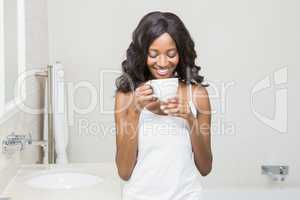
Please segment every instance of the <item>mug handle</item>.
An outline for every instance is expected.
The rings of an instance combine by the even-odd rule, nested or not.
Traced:
[[[151,86],[151,80],[148,81],[144,84],[146,84],[150,85],[150,86],[153,90],[153,87]],[[154,94],[153,93],[153,97],[158,98],[158,96]]]

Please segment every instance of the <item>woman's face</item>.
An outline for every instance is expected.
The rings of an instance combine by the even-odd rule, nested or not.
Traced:
[[[173,75],[175,69],[179,61],[179,57],[175,42],[172,38],[168,33],[163,34],[153,41],[148,50],[147,63],[147,65],[153,77],[157,79],[171,78]]]

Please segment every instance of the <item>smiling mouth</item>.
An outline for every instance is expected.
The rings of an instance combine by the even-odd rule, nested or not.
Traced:
[[[168,75],[169,71],[168,69],[156,69],[157,74],[161,76],[165,76]]]

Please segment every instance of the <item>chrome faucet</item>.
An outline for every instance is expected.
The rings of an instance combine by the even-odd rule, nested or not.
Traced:
[[[289,166],[279,165],[263,165],[262,167],[261,165],[262,174],[268,175],[273,181],[279,181],[277,180],[284,181],[289,172]]]
[[[17,151],[23,151],[25,144],[29,141],[31,136],[15,134],[13,131],[11,134],[7,135],[6,140],[5,138],[2,142],[2,151],[5,155],[9,157],[15,153]]]
[[[28,135],[22,134],[16,134],[13,132],[7,136],[6,139],[3,140],[2,145],[2,152],[8,156],[10,156],[16,152],[17,151],[23,151],[26,145],[41,146],[43,149],[44,153],[47,152],[47,148],[48,144],[47,141],[42,141],[44,140],[39,141],[33,140],[30,132]]]

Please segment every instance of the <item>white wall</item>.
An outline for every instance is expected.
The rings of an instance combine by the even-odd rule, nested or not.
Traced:
[[[48,65],[48,46],[47,7],[46,0],[25,0],[26,26],[26,70],[30,71],[31,69],[44,68]],[[4,138],[13,131],[19,134],[26,134],[31,132],[33,140],[40,140],[42,131],[42,116],[25,112],[16,108],[16,113],[4,122],[0,124],[0,145]],[[14,176],[19,164],[22,163],[31,163],[41,162],[41,149],[38,147],[33,147],[27,146],[25,150],[21,154],[17,154],[11,159],[7,159],[3,153],[2,155],[2,147],[1,145],[0,153],[0,193],[9,180],[10,176]],[[27,79],[27,96],[24,104],[29,107],[35,109],[40,109],[43,105],[43,81],[37,79],[33,76]]]
[[[147,12],[155,10],[170,11],[177,13],[182,19],[191,33],[196,45],[198,56],[197,62],[203,67],[202,73],[211,84],[210,91],[212,106],[216,112],[213,116],[213,123],[212,137],[214,160],[213,173],[203,179],[207,185],[229,186],[237,184],[242,185],[266,185],[267,179],[260,174],[260,165],[265,164],[288,164],[291,169],[290,176],[284,184],[294,186],[300,186],[300,162],[297,158],[297,148],[300,144],[296,123],[300,97],[296,89],[299,84],[299,59],[295,54],[300,51],[300,43],[299,36],[300,32],[299,21],[300,15],[297,9],[300,5],[299,1],[293,0],[284,1],[276,0],[240,0],[218,1],[214,0],[176,1],[140,1],[136,0],[126,1],[103,1],[91,0],[83,1],[61,0],[52,0],[48,2],[50,62],[60,61],[66,66],[65,77],[69,83],[77,84],[81,81],[87,81],[95,87],[98,94],[97,105],[92,111],[86,114],[76,114],[71,118],[74,122],[70,127],[71,134],[69,148],[69,154],[71,162],[89,162],[114,161],[115,153],[115,135],[103,130],[113,127],[114,123],[113,114],[102,114],[100,107],[113,110],[113,85],[116,74],[106,75],[104,81],[100,77],[100,72],[104,70],[120,70],[120,63],[125,57],[126,50],[131,40],[131,35],[138,22]],[[254,110],[270,119],[275,113],[275,95],[279,88],[284,92],[288,89],[288,130],[281,134],[278,128],[273,128],[265,124],[262,119],[255,116]],[[272,82],[275,74],[280,75],[279,69],[287,70],[288,82],[275,87],[268,88],[254,95],[251,90],[263,79],[270,75]],[[75,94],[74,101],[78,107],[83,108],[89,105],[90,97],[86,89],[79,89]],[[283,109],[279,115],[282,119],[275,123],[275,127],[284,121],[284,104],[279,105]],[[251,99],[253,95],[254,108],[251,107]],[[222,87],[228,88],[223,93]],[[104,86],[104,92],[99,93]],[[103,96],[104,102],[99,101]],[[218,94],[213,88],[217,88]]]

